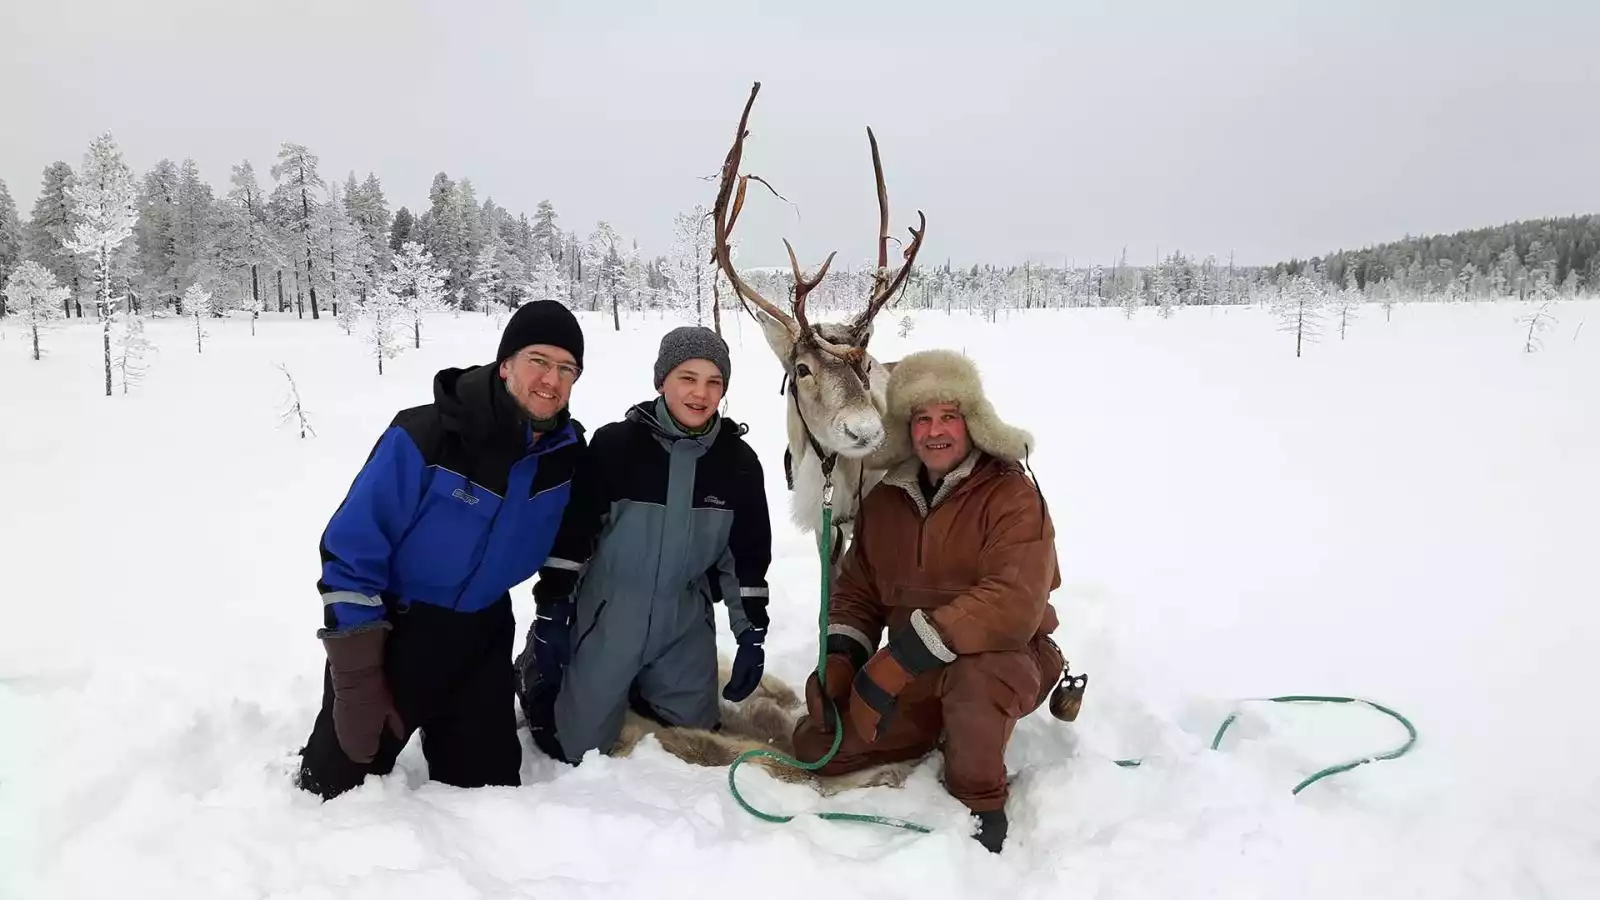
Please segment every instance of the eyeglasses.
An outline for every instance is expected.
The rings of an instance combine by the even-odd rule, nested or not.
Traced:
[[[575,365],[567,363],[558,363],[540,354],[531,352],[523,355],[522,359],[532,365],[539,375],[546,375],[553,369],[557,372],[560,380],[568,384],[575,382],[581,374],[581,369]]]

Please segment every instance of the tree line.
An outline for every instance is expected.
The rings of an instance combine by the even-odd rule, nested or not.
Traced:
[[[17,292],[72,316],[102,316],[113,300],[129,313],[185,315],[185,294],[198,285],[212,315],[274,310],[319,320],[326,312],[350,327],[355,317],[378,314],[373,297],[381,287],[394,287],[411,309],[487,310],[552,298],[580,309],[609,310],[617,325],[621,310],[675,312],[720,327],[720,310],[738,305],[711,258],[711,227],[704,205],[677,214],[667,252],[650,256],[604,220],[587,230],[561,228],[553,203],[541,200],[531,217],[478,197],[471,179],[435,175],[424,210],[392,209],[376,174],[329,179],[309,147],[282,143],[265,184],[249,159],[233,166],[225,190],[208,183],[193,160],[161,160],[140,178],[129,170],[112,136],[104,134],[93,143],[77,168],[59,160],[44,169],[38,197],[25,220],[0,179],[0,289],[26,261],[35,263]],[[1274,297],[1300,276],[1371,299],[1546,298],[1580,293],[1600,283],[1600,215],[1528,221],[1446,235],[1415,237],[1362,249],[1256,268],[1170,251],[1153,265],[1130,265],[1126,252],[1109,265],[920,265],[911,275],[898,307],[980,311],[992,317],[1000,309],[1116,306],[1126,310],[1256,302]],[[840,260],[808,302],[818,311],[857,309],[870,291],[873,262]],[[793,275],[786,267],[751,270],[748,280],[780,297],[792,291]],[[130,233],[122,237],[107,216],[126,218]],[[82,241],[84,227],[100,228],[99,241]],[[17,303],[0,290],[0,316]]]
[[[1335,285],[1351,284],[1369,295],[1443,295],[1455,298],[1498,298],[1537,299],[1557,295],[1575,296],[1600,289],[1600,215],[1581,216],[1527,220],[1448,234],[1413,237],[1356,250],[1341,250],[1323,257],[1283,262],[1269,268],[1273,276],[1317,273]]]

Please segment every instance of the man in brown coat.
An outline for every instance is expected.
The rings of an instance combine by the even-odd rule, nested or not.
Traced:
[[[863,500],[854,537],[831,595],[824,691],[814,673],[807,685],[808,714],[798,725],[793,740],[801,759],[818,759],[831,747],[835,728],[824,693],[844,712],[841,749],[821,774],[840,774],[883,763],[918,758],[943,745],[945,785],[978,818],[977,840],[998,853],[1007,832],[1005,749],[1017,721],[1042,705],[1063,669],[1063,656],[1049,636],[1059,622],[1047,597],[1060,583],[1052,524],[1041,494],[1020,464],[1033,442],[1028,434],[1001,421],[987,400],[976,369],[966,357],[952,351],[932,350],[904,357],[892,372],[887,391],[886,444],[876,458],[890,472]]]

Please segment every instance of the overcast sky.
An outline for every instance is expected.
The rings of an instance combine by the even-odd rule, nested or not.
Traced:
[[[798,209],[761,194],[740,222],[743,264],[781,263],[785,236],[811,264],[833,249],[856,261],[874,252],[876,216],[865,126],[873,126],[883,151],[896,230],[928,214],[927,260],[1112,262],[1123,246],[1137,263],[1174,248],[1252,263],[1521,218],[1600,212],[1600,4],[1589,0],[1322,0],[1051,0],[1037,3],[850,0],[558,3],[529,0],[0,0],[0,174],[27,215],[46,164],[62,158],[76,167],[94,134],[111,129],[140,174],[162,157],[193,157],[221,192],[232,164],[249,157],[265,182],[279,142],[303,142],[322,158],[324,175],[377,172],[393,206],[422,207],[434,172],[472,179],[479,196],[529,214],[542,197],[554,201],[563,227],[587,232],[603,217],[651,253],[666,251],[673,213],[706,202],[752,80],[762,80],[745,169],[767,177]]]

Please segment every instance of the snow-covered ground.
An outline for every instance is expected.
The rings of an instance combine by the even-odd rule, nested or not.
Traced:
[[[933,759],[906,786],[827,798],[752,771],[740,778],[753,802],[775,810],[853,809],[909,816],[936,829],[926,836],[810,819],[766,825],[735,806],[721,770],[689,768],[649,745],[627,760],[594,759],[573,771],[528,751],[521,789],[458,790],[427,782],[419,748],[409,747],[394,775],[324,805],[290,787],[289,771],[319,702],[317,534],[393,411],[428,399],[433,370],[491,356],[496,328],[482,315],[429,320],[422,348],[389,362],[385,376],[332,321],[213,321],[204,354],[195,353],[192,324],[161,320],[148,329],[161,350],[133,395],[102,397],[97,327],[80,323],[45,336],[46,361],[34,363],[14,327],[0,343],[0,896],[23,898],[781,897],[1478,898],[1592,896],[1600,874],[1600,722],[1592,689],[1600,625],[1600,326],[1572,336],[1600,305],[1566,303],[1542,353],[1523,354],[1518,305],[1400,306],[1389,323],[1377,309],[1294,358],[1292,342],[1258,309],[1186,309],[1169,321],[1112,310],[1004,314],[997,325],[962,315],[918,314],[906,339],[886,314],[874,348],[883,359],[926,346],[956,346],[977,358],[1001,413],[1040,437],[1033,463],[1057,523],[1063,572],[1061,645],[1092,681],[1081,719],[1068,726],[1039,713],[1022,723],[1013,742],[1012,842],[996,859],[963,834],[963,810],[940,790]],[[787,523],[778,369],[750,321],[728,320],[734,359],[730,406],[763,457],[778,530],[770,669],[797,685],[814,660],[816,564],[808,540]],[[649,361],[667,321],[586,316],[589,369],[575,389],[574,412],[593,429],[650,393]],[[1407,712],[1423,735],[1410,757],[1363,767],[1290,796],[1290,787],[1320,766],[1394,746],[1404,734],[1370,709],[1249,706],[1218,753],[1208,741],[1236,699],[1294,692],[1360,694]],[[277,425],[284,362],[295,375],[318,432],[311,441]],[[523,622],[532,605],[526,586],[515,593]]]

